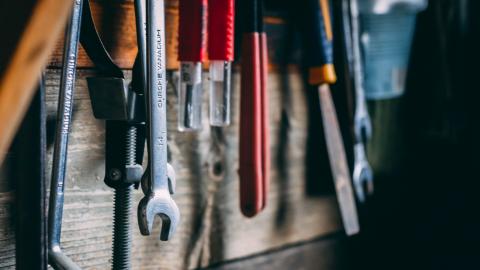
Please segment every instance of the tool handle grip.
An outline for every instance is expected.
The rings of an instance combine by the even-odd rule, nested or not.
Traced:
[[[233,61],[234,55],[234,18],[235,0],[209,0],[208,13],[208,55],[210,60],[214,60]]]
[[[261,90],[262,86],[261,53],[260,33],[244,33],[242,40],[241,75],[240,142],[240,158],[239,162],[240,188],[240,202],[242,214],[250,218],[260,212],[263,206],[263,185],[262,152],[262,109]]]
[[[301,27],[305,32],[304,36],[305,40],[304,41],[309,64],[309,84],[318,85],[326,83],[331,84],[336,83],[336,76],[333,64],[333,43],[332,14],[329,0],[307,0],[307,4],[303,5],[303,10],[297,15],[302,22]]]
[[[182,62],[200,62],[203,60],[205,52],[206,20],[207,0],[179,0],[179,13],[178,60]]]

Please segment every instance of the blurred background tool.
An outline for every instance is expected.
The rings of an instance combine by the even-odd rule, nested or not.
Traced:
[[[179,0],[179,32],[178,59],[180,62],[180,76],[178,86],[178,127],[179,131],[198,130],[202,128],[202,62],[205,50],[207,0]]]
[[[210,62],[210,125],[215,126],[226,126],[230,124],[231,96],[231,68],[234,55],[234,20],[235,16],[234,12],[235,4],[235,0],[209,0],[208,11],[208,55]]]
[[[169,167],[167,153],[167,140],[168,136],[167,127],[167,111],[166,48],[161,44],[165,44],[165,2],[161,0],[146,0],[146,42],[147,84],[145,99],[147,111],[147,132],[148,165],[141,181],[141,185],[144,196],[139,202],[137,214],[139,228],[142,235],[151,235],[156,215],[161,218],[160,240],[165,241],[169,240],[174,233],[180,220],[179,208],[170,195],[175,194],[176,184],[173,167]]]
[[[366,143],[371,139],[372,131],[371,121],[368,111],[365,97],[363,63],[360,48],[360,34],[358,14],[358,4],[357,0],[344,0],[342,3],[342,8],[343,30],[344,34],[347,60],[349,64],[349,73],[353,75],[353,84],[355,95],[355,103],[353,128],[354,132],[354,166],[352,178],[357,198],[360,202],[365,202],[367,195],[371,195],[374,189],[373,182],[373,172],[366,155]]]
[[[300,28],[303,32],[302,39],[304,51],[307,55],[309,69],[308,73],[309,84],[318,86],[319,99],[328,154],[335,188],[342,218],[347,235],[353,235],[360,231],[354,196],[351,185],[350,174],[347,161],[342,137],[339,126],[334,104],[331,96],[329,84],[336,83],[336,76],[333,64],[333,33],[332,28],[330,4],[328,0],[310,0],[303,5],[297,5],[296,15]]]
[[[240,166],[239,170],[240,178],[240,201],[242,213],[246,216],[251,217],[256,215],[265,207],[268,188],[270,161],[270,151],[268,117],[267,74],[268,68],[267,41],[263,26],[263,0],[247,0],[242,2],[245,22],[243,30],[241,53],[241,91],[240,126]]]

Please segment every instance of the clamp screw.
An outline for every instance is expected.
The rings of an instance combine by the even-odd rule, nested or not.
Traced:
[[[120,180],[121,178],[122,173],[117,169],[115,168],[110,170],[109,175],[110,179],[114,180],[115,181]]]

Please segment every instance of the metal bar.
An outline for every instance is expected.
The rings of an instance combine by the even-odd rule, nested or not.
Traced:
[[[49,264],[56,269],[78,269],[78,267],[67,257],[62,253],[60,245],[61,235],[61,228],[63,212],[64,194],[68,147],[68,139],[71,126],[71,119],[73,111],[73,101],[75,85],[75,76],[82,11],[82,0],[75,0],[71,18],[65,34],[65,43],[63,59],[63,67],[60,85],[55,140],[55,144],[53,158],[52,173],[48,219],[49,251]]]

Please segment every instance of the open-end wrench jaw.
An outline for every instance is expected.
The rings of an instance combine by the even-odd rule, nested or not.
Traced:
[[[159,216],[162,221],[160,235],[160,240],[167,241],[172,237],[180,220],[180,215],[178,207],[171,197],[169,191],[165,189],[155,191],[145,196],[140,202],[138,208],[138,220],[140,231],[142,235],[150,235],[153,227],[155,216]]]
[[[366,198],[365,189],[366,188],[367,195],[371,195],[374,191],[373,178],[373,172],[371,167],[366,159],[364,145],[360,143],[354,146],[355,162],[353,173],[353,180],[355,191],[360,202],[365,202]]]
[[[141,183],[142,190],[145,195],[141,200],[138,207],[138,222],[140,231],[142,235],[150,235],[153,227],[155,216],[159,216],[162,221],[160,235],[160,240],[167,241],[172,237],[180,220],[180,213],[178,207],[172,198],[171,195],[175,193],[176,183],[176,176],[173,167],[167,162],[167,180],[168,188],[152,189],[152,180],[150,176],[150,164],[148,167],[143,176]]]

